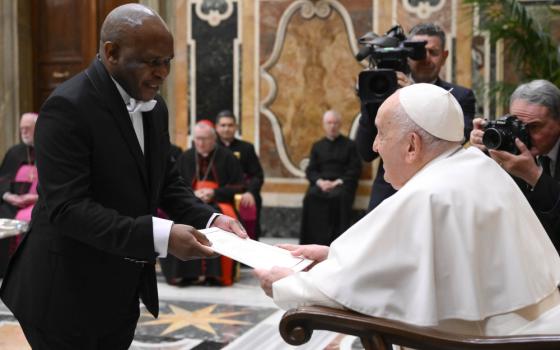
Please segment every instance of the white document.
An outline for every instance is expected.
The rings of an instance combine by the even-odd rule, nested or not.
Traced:
[[[295,257],[287,250],[247,238],[243,239],[233,233],[214,227],[212,228],[198,230],[202,233],[212,242],[212,249],[216,252],[240,262],[253,268],[260,268],[269,269],[276,266],[289,268],[296,272],[304,269],[310,265],[314,261],[299,257]]]

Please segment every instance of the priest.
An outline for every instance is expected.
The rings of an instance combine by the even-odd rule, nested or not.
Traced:
[[[37,113],[24,113],[20,120],[20,129],[21,143],[13,146],[8,150],[0,166],[0,218],[15,219],[29,222],[31,219],[31,211],[38,198],[36,187],[37,187],[37,173],[35,162],[33,136],[36,122],[38,117]],[[21,239],[21,235],[4,239],[0,239],[0,279],[4,275],[8,259],[14,252]]]
[[[400,89],[384,102],[376,119],[377,135],[373,149],[382,156],[386,180],[398,191],[334,241],[331,246],[284,246],[295,254],[314,259],[319,263],[306,272],[295,273],[281,268],[255,271],[264,289],[283,308],[314,304],[349,309],[365,314],[445,331],[472,335],[547,334],[560,333],[560,259],[545,231],[527,201],[510,176],[491,159],[474,147],[464,149],[461,145],[463,134],[463,116],[460,105],[449,92],[432,84],[419,83]]]
[[[177,160],[177,168],[187,184],[191,186],[196,196],[204,202],[214,207],[224,214],[237,219],[237,213],[233,203],[235,194],[244,192],[241,168],[239,162],[230,151],[218,145],[216,133],[211,122],[204,120],[196,124],[193,131],[194,147],[183,153]],[[238,265],[228,258],[223,256],[186,261],[181,261],[171,256],[160,260],[162,269],[168,283],[172,284],[207,283],[222,285],[231,285],[234,281]]]
[[[262,199],[260,194],[264,181],[264,173],[253,144],[235,137],[238,127],[234,113],[228,110],[222,110],[216,117],[216,131],[218,135],[218,143],[232,152],[239,161],[242,169],[244,183],[246,191],[239,195],[239,216],[250,238],[258,240],[261,232],[260,221],[260,213],[262,206]]]
[[[341,122],[341,114],[334,110],[329,110],[322,116],[322,124],[325,136],[313,144],[306,173],[310,185],[303,200],[302,219],[300,238],[300,244],[319,244],[328,245],[350,226],[352,222],[352,208],[362,166],[355,143],[347,137],[340,134]]]

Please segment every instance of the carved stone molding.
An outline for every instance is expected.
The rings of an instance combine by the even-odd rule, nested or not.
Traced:
[[[353,61],[352,56],[356,54],[358,50],[356,39],[351,18],[345,7],[336,0],[321,0],[317,1],[303,0],[297,0],[292,3],[284,12],[280,20],[276,34],[273,50],[267,61],[261,66],[260,75],[263,82],[268,85],[267,94],[260,102],[260,112],[268,119],[271,124],[277,151],[283,166],[292,174],[299,177],[305,176],[305,169],[307,162],[305,159],[294,162],[290,159],[285,142],[283,130],[287,125],[281,125],[278,117],[271,107],[278,95],[278,85],[276,79],[270,71],[275,67],[279,60],[283,50],[288,26],[293,16],[299,13],[301,17],[307,20],[315,18],[325,19],[330,16],[333,10],[342,20],[346,33],[348,45],[350,48],[349,59]]]
[[[446,0],[402,0],[403,6],[406,11],[415,15],[422,19],[426,19],[430,17],[434,13],[441,10],[445,4]]]
[[[196,15],[200,18],[206,21],[211,26],[215,27],[219,25],[222,21],[228,19],[232,15],[233,11],[233,4],[234,0],[193,0],[193,3],[196,4],[195,9]]]

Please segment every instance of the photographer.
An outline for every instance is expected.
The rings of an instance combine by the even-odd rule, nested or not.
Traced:
[[[410,70],[410,75],[406,75],[402,72],[397,72],[397,80],[400,87],[408,86],[414,83],[430,83],[451,91],[452,95],[457,99],[463,111],[465,124],[464,135],[467,140],[471,131],[475,108],[475,98],[472,90],[444,81],[439,78],[440,71],[444,64],[449,53],[445,48],[445,32],[438,26],[432,23],[418,24],[410,30],[409,40],[416,41],[426,41],[426,59],[418,60],[407,59]],[[374,122],[380,103],[361,104],[361,113],[356,138],[357,147],[361,157],[365,161],[371,161],[380,156],[372,148],[377,131]],[[373,184],[368,211],[372,210],[384,200],[396,192],[384,179],[384,171],[381,162]]]
[[[510,113],[518,118],[525,126],[529,134],[531,144],[529,148],[518,138],[514,141],[520,153],[516,155],[506,151],[487,149],[483,143],[484,127],[486,122],[480,118],[474,119],[474,129],[471,133],[470,140],[472,145],[489,152],[490,156],[506,171],[512,175],[531,205],[555,246],[560,251],[560,172],[558,158],[558,150],[560,142],[560,90],[547,80],[535,80],[519,86],[513,93],[510,99]]]

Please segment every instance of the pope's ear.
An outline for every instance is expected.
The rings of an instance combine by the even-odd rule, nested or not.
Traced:
[[[109,41],[103,43],[103,50],[106,61],[110,64],[113,65],[117,64],[118,60],[119,52],[119,47],[116,43]]]
[[[415,132],[411,132],[408,136],[407,141],[407,148],[406,157],[407,162],[411,163],[415,161],[421,156],[422,148],[422,141],[420,136]]]

